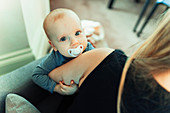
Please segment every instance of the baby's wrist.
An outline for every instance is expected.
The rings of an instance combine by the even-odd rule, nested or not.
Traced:
[[[56,92],[58,92],[59,88],[59,86],[57,82],[56,86],[55,86],[53,91]]]

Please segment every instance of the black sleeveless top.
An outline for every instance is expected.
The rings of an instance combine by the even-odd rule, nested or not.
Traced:
[[[116,113],[117,109],[117,107],[116,109],[117,103],[118,89],[122,71],[127,58],[127,57],[123,52],[119,50],[115,50],[102,61],[89,75],[85,80],[79,89],[79,91],[75,94],[71,96],[66,96],[63,100],[61,104],[57,113]],[[124,110],[122,110],[122,113],[170,113],[170,101],[166,104],[161,104],[164,100],[168,101],[164,96],[159,94],[159,92],[164,92],[170,95],[170,93],[166,92],[162,87],[158,87],[158,93],[154,94],[153,97],[149,98],[145,98],[148,93],[148,90],[142,90],[142,92],[137,92],[140,90],[136,90],[135,83],[134,85],[133,81],[129,81],[128,76],[130,75],[130,71],[127,76],[127,79],[125,85],[126,86],[124,90],[123,99]]]

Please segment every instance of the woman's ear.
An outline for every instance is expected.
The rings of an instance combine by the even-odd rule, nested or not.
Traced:
[[[54,50],[55,51],[57,51],[56,47],[55,47],[51,41],[52,40],[48,40],[49,43]]]

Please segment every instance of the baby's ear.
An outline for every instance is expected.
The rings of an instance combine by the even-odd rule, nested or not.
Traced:
[[[55,51],[57,51],[56,47],[55,47],[51,41],[52,40],[48,40],[49,43],[54,50]]]

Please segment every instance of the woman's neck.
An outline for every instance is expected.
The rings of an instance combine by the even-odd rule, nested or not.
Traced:
[[[170,92],[170,70],[168,70],[168,71],[157,74],[155,73],[153,76],[156,81],[166,90],[169,92]]]

